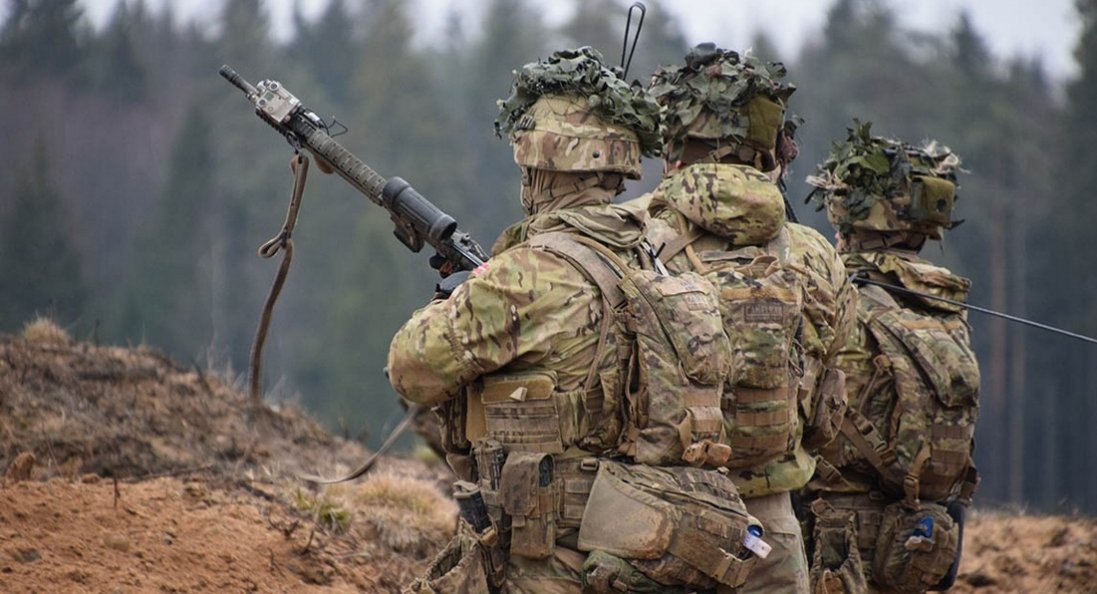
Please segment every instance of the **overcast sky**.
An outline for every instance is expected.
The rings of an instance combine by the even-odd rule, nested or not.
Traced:
[[[1073,0],[883,0],[895,9],[904,24],[916,30],[941,30],[952,26],[961,10],[969,10],[978,31],[983,35],[997,56],[1007,58],[1020,55],[1040,57],[1052,77],[1061,80],[1076,73],[1072,54],[1081,27],[1073,8]],[[819,34],[830,0],[665,0],[660,6],[680,22],[691,43],[713,41],[726,47],[735,47],[760,29],[769,32],[784,56],[793,57],[807,36]],[[426,35],[438,29],[446,15],[455,7],[462,7],[471,27],[479,15],[480,0],[409,0],[427,24]],[[295,1],[300,2],[306,15],[317,15],[330,0],[265,0],[278,35],[286,36],[290,29],[290,15]],[[179,17],[208,22],[217,14],[223,0],[145,0],[155,9],[170,3]],[[111,14],[119,0],[81,0],[93,22],[101,23]],[[555,22],[567,17],[573,1],[540,0],[548,20]],[[660,17],[649,11],[648,18]]]

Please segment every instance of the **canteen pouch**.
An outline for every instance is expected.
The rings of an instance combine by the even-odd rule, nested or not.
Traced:
[[[499,498],[504,512],[510,517],[510,554],[537,559],[549,558],[553,553],[556,536],[556,501],[554,487],[554,465],[552,456],[547,454],[510,453],[503,467],[500,483]]]
[[[748,515],[733,483],[724,475],[713,471],[687,467],[654,467],[602,461],[592,487],[578,535],[578,549],[587,552],[601,551],[626,560],[647,577],[664,586],[681,586],[700,590],[743,585],[756,559],[744,546],[748,526],[759,523]]]
[[[879,585],[900,593],[921,593],[939,583],[948,573],[954,561],[959,543],[959,528],[942,505],[923,502],[913,509],[901,501],[888,506],[884,509],[873,562],[873,580]]]

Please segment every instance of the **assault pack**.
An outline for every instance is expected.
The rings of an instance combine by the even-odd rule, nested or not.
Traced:
[[[926,299],[914,305],[899,303],[894,295],[879,286],[863,285],[860,289],[859,323],[880,351],[872,362],[873,374],[850,399],[850,408],[841,429],[842,437],[824,451],[817,470],[817,479],[840,491],[848,478],[837,470],[875,477],[876,493],[857,495],[829,495],[814,504],[816,556],[823,555],[841,539],[841,519],[851,514],[858,517],[851,544],[866,552],[864,562],[876,584],[901,592],[925,592],[955,572],[962,535],[962,509],[969,504],[978,480],[972,457],[975,424],[978,414],[979,368],[970,344],[969,328],[961,307]],[[852,261],[854,269],[870,266],[898,273],[904,285],[938,279],[933,286],[914,285],[940,294],[946,284],[963,295],[968,282],[926,262],[904,262],[887,253],[857,254],[865,261]],[[826,562],[816,565],[821,580],[838,576]]]

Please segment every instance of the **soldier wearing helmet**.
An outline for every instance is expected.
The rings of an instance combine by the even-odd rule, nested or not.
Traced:
[[[845,402],[842,375],[831,363],[847,337],[854,311],[853,292],[842,265],[830,244],[812,229],[787,222],[783,196],[775,181],[795,154],[794,123],[786,120],[787,102],[795,88],[783,82],[784,66],[704,44],[690,50],[683,66],[661,68],[654,76],[649,90],[665,108],[665,176],[656,191],[633,202],[648,205],[651,219],[648,235],[670,270],[700,272],[720,289],[724,325],[735,351],[721,406],[732,449],[726,465],[748,509],[766,528],[765,540],[774,548],[759,564],[742,592],[808,592],[808,568],[800,527],[793,513],[790,493],[805,486],[815,467],[809,449],[833,437]]]
[[[719,392],[730,347],[721,326],[715,290],[686,294],[684,316],[708,313],[712,331],[690,337],[696,352],[723,351],[718,366],[697,360],[715,372],[710,392],[674,391],[683,408],[670,430],[652,432],[646,422],[663,414],[645,400],[655,398],[638,369],[659,369],[637,356],[635,332],[644,325],[617,312],[632,305],[622,280],[655,267],[639,218],[610,202],[626,180],[640,177],[640,157],[660,154],[660,106],[638,85],[629,85],[590,47],[556,53],[517,71],[511,95],[500,103],[497,133],[509,137],[522,175],[520,198],[527,217],[504,231],[494,246],[492,258],[446,299],[438,299],[413,314],[392,340],[388,363],[393,388],[410,401],[434,407],[441,417],[447,460],[462,479],[460,501],[481,498],[489,519],[474,532],[462,521],[458,536],[411,588],[413,592],[487,592],[550,593],[726,590],[745,578],[749,552],[739,550],[746,533],[746,514],[730,480],[716,471],[699,468],[707,459],[699,448],[678,448],[671,458],[658,458],[703,425],[719,440]],[[684,406],[711,396],[712,415],[705,418]],[[663,500],[664,484],[674,489],[674,501]],[[683,518],[693,518],[690,531],[677,530]],[[649,458],[672,467],[664,470],[645,463]],[[741,526],[728,524],[729,514],[745,519]],[[716,441],[699,444],[721,452]],[[676,280],[651,273],[662,283]],[[697,455],[687,464],[685,449]]]
[[[972,461],[974,426],[978,411],[979,371],[963,306],[971,282],[918,256],[927,239],[941,239],[942,231],[959,223],[952,219],[959,159],[946,147],[933,142],[920,146],[872,135],[869,124],[856,121],[844,142],[836,143],[827,159],[807,181],[816,188],[811,193],[837,231],[838,247],[848,271],[867,281],[858,286],[858,323],[850,343],[837,361],[847,376],[849,407],[838,437],[821,451],[815,476],[804,494],[811,529],[812,583],[828,592],[918,592],[948,588],[958,567],[963,513],[978,480]],[[951,299],[953,303],[934,300],[933,296]],[[913,296],[903,288],[926,296]]]

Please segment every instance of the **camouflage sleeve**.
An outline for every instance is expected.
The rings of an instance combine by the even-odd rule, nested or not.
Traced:
[[[532,365],[568,345],[568,332],[575,333],[576,324],[591,317],[592,288],[578,271],[565,261],[544,251],[519,246],[492,258],[485,267],[455,291],[447,300],[433,302],[413,314],[412,318],[399,329],[391,343],[388,359],[389,378],[395,390],[410,401],[430,405],[439,404],[457,395],[465,385],[479,377],[517,361]]]
[[[802,225],[790,224],[791,243],[795,258],[808,272],[808,283],[805,312],[804,345],[807,351],[814,353],[828,366],[833,364],[837,355],[850,340],[856,318],[856,292],[846,273],[845,267],[836,251],[824,237],[813,229]]]

